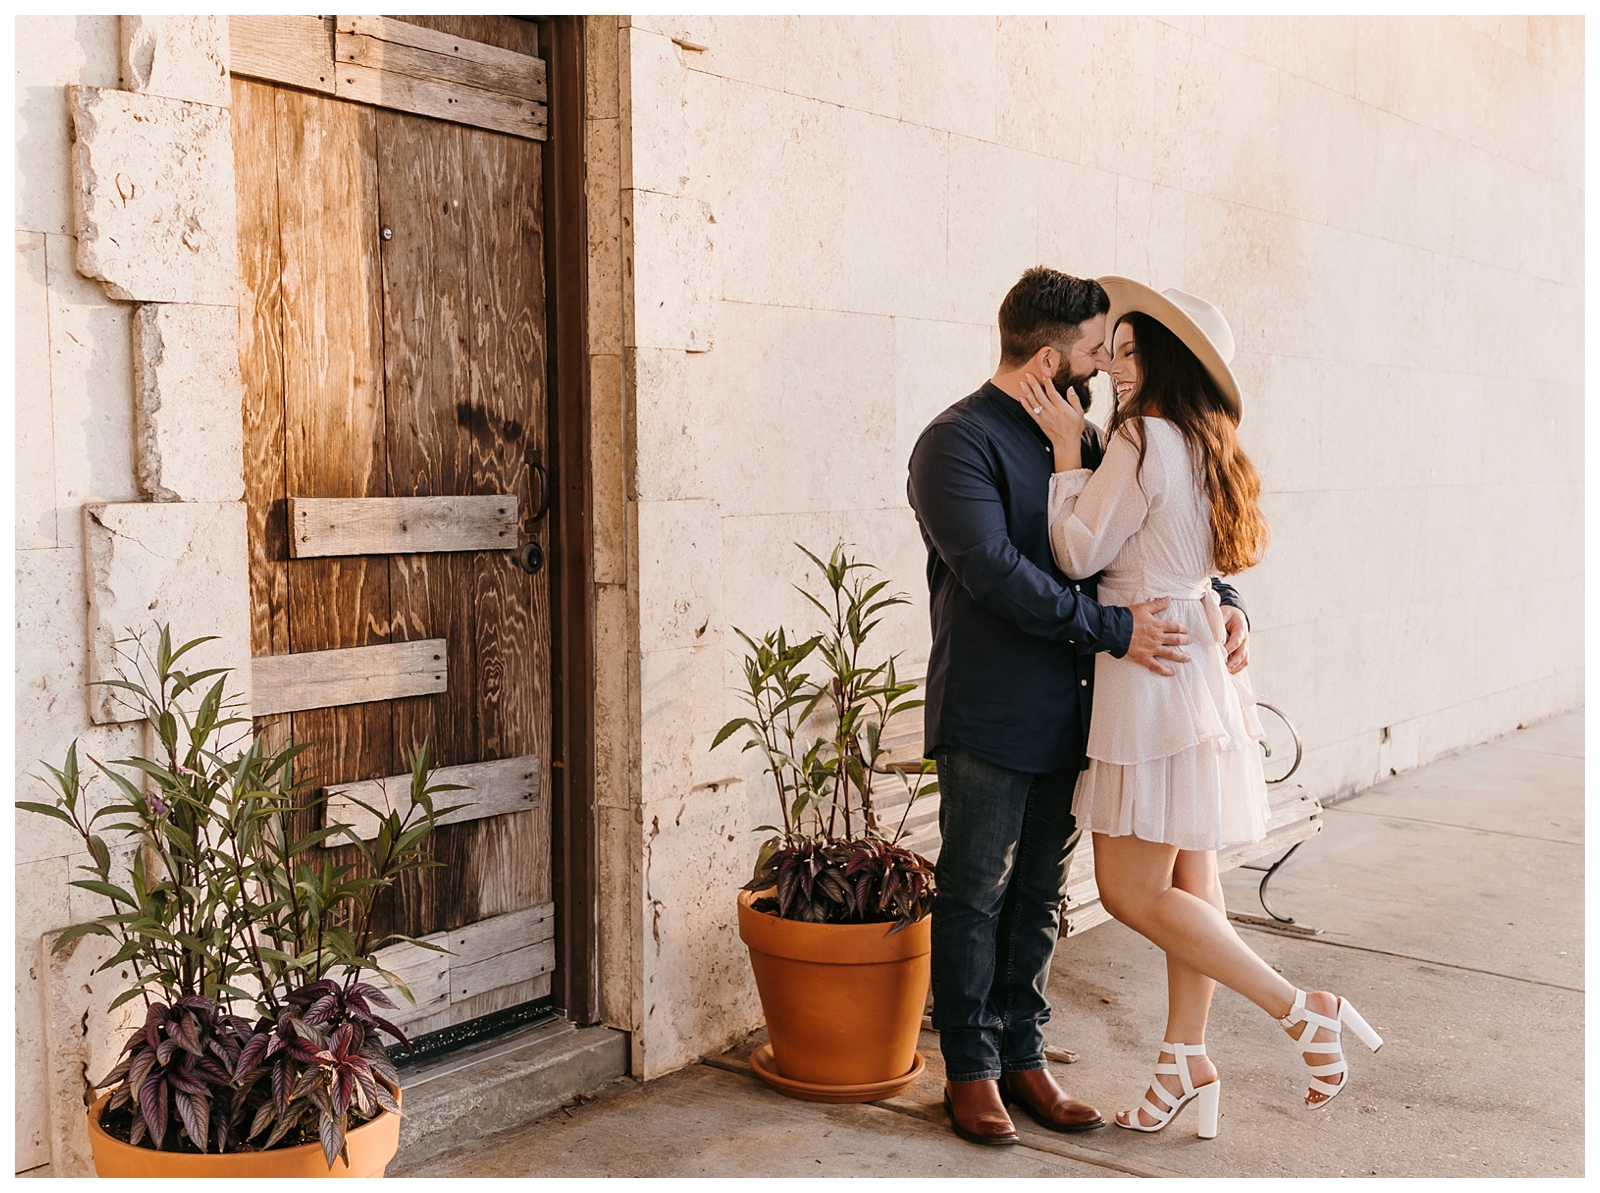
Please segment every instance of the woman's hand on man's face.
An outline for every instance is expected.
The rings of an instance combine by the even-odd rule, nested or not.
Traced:
[[[1077,444],[1082,438],[1085,417],[1083,408],[1074,390],[1069,385],[1065,398],[1060,394],[1050,379],[1040,380],[1024,372],[1021,380],[1026,395],[1018,399],[1054,445]]]

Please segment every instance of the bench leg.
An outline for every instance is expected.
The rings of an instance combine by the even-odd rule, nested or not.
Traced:
[[[1276,921],[1286,924],[1295,924],[1294,918],[1280,915],[1269,906],[1266,897],[1267,886],[1278,871],[1294,854],[1304,842],[1302,841],[1294,844],[1285,854],[1269,867],[1265,867],[1265,872],[1258,889],[1258,897],[1264,910]],[[1262,868],[1253,866],[1244,867],[1256,871]]]

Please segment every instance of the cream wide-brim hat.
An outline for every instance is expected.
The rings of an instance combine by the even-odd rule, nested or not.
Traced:
[[[1195,355],[1216,383],[1236,420],[1242,416],[1242,405],[1238,383],[1229,366],[1235,352],[1235,341],[1227,320],[1214,305],[1186,292],[1172,288],[1159,292],[1148,286],[1120,276],[1107,276],[1096,279],[1109,296],[1110,308],[1107,318],[1108,342],[1120,318],[1131,312],[1141,312],[1157,320],[1175,334]]]

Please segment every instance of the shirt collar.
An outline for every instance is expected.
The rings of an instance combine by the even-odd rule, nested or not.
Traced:
[[[1027,413],[1018,401],[989,380],[985,382],[980,392],[1008,418],[1028,429],[1040,443],[1049,446],[1049,439],[1038,425]]]

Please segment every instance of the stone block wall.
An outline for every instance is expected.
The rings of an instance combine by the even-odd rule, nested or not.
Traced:
[[[42,761],[58,765],[75,738],[84,762],[122,758],[146,748],[136,712],[87,685],[117,675],[116,640],[160,620],[181,637],[222,636],[189,656],[200,663],[237,668],[235,690],[248,696],[250,656],[236,335],[237,281],[225,20],[214,17],[20,17],[16,24],[16,646],[14,774],[18,798],[49,800]],[[114,1064],[120,1019],[104,1013],[126,973],[92,974],[100,954],[88,937],[54,958],[50,951],[59,929],[103,913],[100,899],[67,886],[86,859],[62,824],[18,812],[15,825],[15,934],[16,1169],[91,1176],[84,1117],[86,1086]]]
[[[623,299],[594,375],[621,471],[597,502],[597,538],[618,543],[611,601],[628,655],[611,704],[619,764],[606,790],[616,834],[601,855],[620,905],[604,955],[630,967],[607,1014],[635,1032],[635,1071],[649,1076],[683,1064],[760,1021],[732,911],[772,801],[750,754],[708,748],[717,726],[737,712],[739,642],[732,629],[812,624],[791,583],[815,582],[792,544],[848,539],[913,598],[880,630],[884,644],[926,658],[924,555],[904,494],[905,460],[920,428],[992,372],[997,303],[1023,269],[1041,261],[1083,276],[1117,272],[1213,299],[1232,321],[1246,406],[1241,436],[1262,473],[1275,540],[1264,564],[1237,580],[1251,607],[1257,686],[1295,719],[1308,744],[1304,781],[1324,799],[1571,706],[1582,699],[1583,25],[1581,18],[638,18],[592,22],[591,66],[616,72],[617,124],[593,111],[592,136],[613,155],[601,176],[591,155],[591,211],[606,210],[607,264],[590,283]]]

